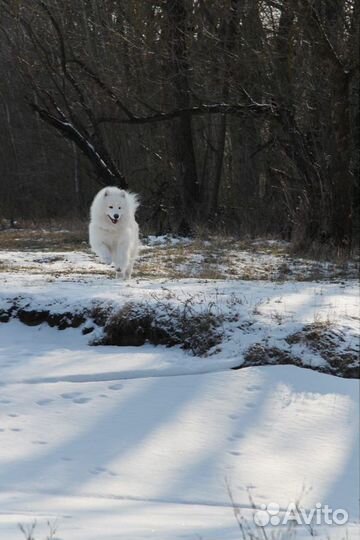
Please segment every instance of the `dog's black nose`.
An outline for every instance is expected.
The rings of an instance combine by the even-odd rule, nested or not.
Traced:
[[[119,215],[118,214],[114,214],[113,218],[114,216],[114,219],[118,219],[119,217]]]

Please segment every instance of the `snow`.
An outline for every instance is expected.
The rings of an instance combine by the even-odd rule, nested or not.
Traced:
[[[199,279],[139,278],[123,283],[110,278],[107,269],[86,252],[3,252],[0,257],[7,267],[0,277],[0,310],[16,304],[27,309],[46,309],[53,313],[87,309],[96,304],[116,310],[129,301],[163,310],[164,305],[181,306],[190,304],[195,313],[211,310],[221,318],[222,343],[200,359],[176,347],[168,348],[147,344],[141,347],[90,346],[91,335],[82,335],[81,328],[60,331],[45,324],[29,327],[14,319],[0,326],[0,539],[13,540],[23,537],[16,524],[30,525],[36,518],[36,539],[41,540],[49,533],[47,522],[58,524],[55,537],[64,540],[173,540],[177,539],[236,540],[242,537],[235,519],[228,488],[241,514],[253,528],[253,505],[278,503],[281,516],[291,501],[310,509],[318,503],[348,510],[350,522],[343,527],[318,527],[320,539],[358,538],[360,532],[358,503],[359,449],[358,425],[359,381],[283,365],[229,369],[240,366],[249,347],[259,343],[298,355],[307,367],[326,367],[327,359],[302,343],[287,344],[286,338],[311,323],[322,322],[333,331],[337,351],[358,351],[359,321],[359,286],[356,280],[287,282]],[[311,531],[301,526],[296,529],[296,538],[309,539]],[[284,528],[268,526],[268,535],[284,531],[283,539],[291,538]]]
[[[2,502],[0,518],[0,533],[9,540],[18,537],[14,522],[28,523],[36,516],[40,524],[57,517],[60,537],[65,539],[156,538],[217,538],[239,538],[225,484],[228,479],[235,500],[247,514],[251,514],[248,489],[256,503],[276,502],[284,509],[290,501],[297,501],[305,487],[301,502],[306,508],[319,502],[347,509],[352,519],[357,519],[358,490],[354,480],[358,463],[356,446],[358,387],[357,381],[337,378],[290,366],[256,367],[235,371],[204,372],[204,365],[194,374],[188,357],[181,351],[149,346],[140,348],[88,347],[85,337],[73,329],[60,332],[47,326],[27,327],[14,320],[0,326],[1,404],[3,415],[0,426],[1,454],[0,482]]]
[[[174,245],[180,245],[178,244],[186,245],[191,243],[191,238],[185,237],[178,237],[170,235],[149,235],[144,239],[144,243],[148,246]]]
[[[339,262],[307,259],[291,256],[289,243],[276,240],[259,240],[243,242],[234,240],[202,240],[164,235],[156,236],[150,235],[143,238],[140,258],[135,268],[135,275],[150,276],[183,278],[188,277],[229,279],[233,278],[249,280],[258,279],[276,281],[305,281],[334,280],[357,279],[359,270],[359,261],[355,258],[349,261]],[[23,252],[16,250],[0,251],[0,268],[4,267],[16,272],[27,271],[44,274],[49,278],[58,275],[89,276],[98,274],[111,276],[114,272],[111,268],[103,265],[86,250],[88,243],[84,240],[81,245],[83,251],[54,251],[48,247],[54,244],[59,246],[64,245],[64,239],[71,241],[72,236],[70,231],[63,230],[51,231],[37,229],[32,231],[18,230],[16,237],[14,231],[1,231],[5,239],[11,234],[12,245],[26,244],[27,235],[31,235],[31,245],[40,248],[46,247],[46,251],[30,250]]]
[[[251,346],[259,343],[267,347],[277,347],[300,358],[305,366],[324,368],[328,360],[302,343],[289,344],[286,340],[289,336],[302,330],[305,324],[323,324],[331,328],[337,341],[337,352],[351,351],[355,356],[359,351],[359,283],[348,279],[347,283],[321,282],[301,282],[291,281],[282,283],[263,281],[176,279],[136,279],[129,282],[121,282],[95,274],[91,277],[78,275],[71,272],[64,275],[60,272],[57,279],[36,273],[10,272],[5,274],[0,289],[0,308],[7,309],[14,301],[19,308],[48,310],[52,313],[81,310],[97,305],[115,310],[130,302],[145,304],[160,312],[168,305],[182,309],[189,305],[194,312],[206,313],[210,311],[225,318],[221,327],[224,337],[222,345],[211,351],[224,366],[240,366],[243,362],[245,353]],[[72,261],[83,260],[79,254]],[[53,262],[61,267],[61,261]]]

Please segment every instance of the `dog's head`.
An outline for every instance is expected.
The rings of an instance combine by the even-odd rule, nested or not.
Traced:
[[[106,215],[111,223],[115,225],[120,221],[122,216],[126,213],[127,209],[127,200],[125,191],[117,188],[105,188],[103,195],[103,200],[104,210]]]
[[[101,221],[103,225],[107,224],[116,226],[115,225],[133,220],[135,215],[136,210],[139,204],[137,195],[114,186],[108,186],[98,192],[94,199],[90,209],[91,219],[95,221]]]

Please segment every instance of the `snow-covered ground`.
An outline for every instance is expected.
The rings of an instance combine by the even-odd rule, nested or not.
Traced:
[[[57,277],[29,272],[3,272],[0,287],[0,310],[10,310],[15,304],[17,309],[36,310],[46,310],[55,314],[92,309],[96,306],[115,311],[130,303],[151,308],[155,312],[161,313],[167,309],[176,309],[180,312],[210,313],[219,318],[219,332],[223,335],[221,343],[208,352],[228,366],[240,366],[253,346],[260,346],[267,350],[279,349],[292,357],[296,363],[329,372],[329,354],[350,355],[354,360],[345,360],[351,365],[357,365],[359,350],[359,286],[357,281],[349,280],[342,282],[302,282],[294,281],[280,282],[260,281],[192,279],[138,278],[124,283],[98,274],[82,276],[73,272],[59,273]],[[291,339],[295,335],[313,327],[320,331],[319,342],[311,342],[307,338]],[[70,255],[84,264],[83,255],[78,253]],[[88,337],[89,342],[94,338],[95,332]],[[26,265],[26,254],[21,254]]]
[[[356,480],[358,467],[357,413],[358,391],[357,381],[338,378],[291,366],[256,367],[235,371],[210,371],[221,366],[208,365],[208,374],[202,360],[189,360],[182,351],[150,346],[140,348],[88,347],[85,337],[73,328],[60,332],[47,326],[28,327],[14,321],[0,326],[1,400],[0,537],[9,540],[21,537],[15,523],[31,523],[36,517],[39,531],[45,531],[47,520],[58,522],[58,538],[74,540],[200,538],[212,540],[240,538],[227,489],[228,482],[235,501],[244,516],[251,522],[249,493],[257,505],[276,502],[284,510],[290,502],[300,501],[308,509],[318,503],[348,510],[352,522],[357,519],[358,489]],[[346,528],[356,539],[356,526],[351,522]],[[306,531],[301,529],[298,534],[302,538]]]
[[[281,520],[290,502],[298,502],[309,511],[318,503],[349,512],[349,522],[340,528],[329,525],[317,527],[320,538],[357,538],[359,534],[359,446],[358,427],[359,382],[288,365],[246,367],[238,370],[252,346],[283,350],[311,368],[328,368],[329,346],[342,355],[357,354],[359,330],[359,289],[356,281],[282,281],[146,278],[140,276],[126,283],[116,282],[92,256],[81,252],[0,252],[3,269],[0,279],[0,316],[12,308],[60,313],[88,310],[95,305],[115,310],[130,302],[163,311],[165,305],[190,308],[195,313],[212,313],[219,318],[222,341],[199,358],[177,347],[169,348],[147,344],[141,347],[89,346],[94,332],[83,336],[81,327],[58,330],[47,325],[27,326],[14,317],[0,325],[0,539],[15,540],[23,537],[16,524],[30,525],[36,518],[35,539],[43,540],[49,532],[48,522],[58,525],[54,538],[65,540],[173,540],[177,539],[232,540],[242,539],[231,500],[242,517],[253,527],[254,505],[278,504]],[[268,535],[283,533],[283,539],[312,537],[309,527],[298,526],[290,533],[285,526],[267,526]],[[306,338],[287,339],[314,325],[323,329],[320,345]],[[147,250],[157,249],[156,240],[150,239]],[[253,531],[264,539],[261,527]]]
[[[168,236],[150,236],[143,239],[140,259],[136,264],[134,276],[139,277],[186,278],[205,278],[230,279],[234,278],[249,280],[258,279],[274,281],[302,281],[330,279],[340,281],[346,279],[357,279],[359,268],[359,260],[355,258],[343,261],[315,260],[291,256],[289,242],[270,240],[242,241],[231,239],[216,238],[212,240],[191,239]],[[0,231],[0,270],[22,272],[41,273],[49,278],[70,275],[84,276],[89,275],[112,275],[114,271],[95,260],[87,248],[87,242],[76,237],[76,242],[72,244],[70,232],[62,231],[53,232],[36,230],[30,231]],[[14,248],[18,243],[22,246],[23,251]],[[82,250],[72,251],[74,245]],[[60,246],[69,248],[66,251],[59,249]],[[5,251],[1,244],[8,247]]]

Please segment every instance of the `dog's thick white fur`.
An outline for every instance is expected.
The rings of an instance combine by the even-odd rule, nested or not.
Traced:
[[[134,263],[139,251],[139,228],[135,218],[135,213],[139,203],[136,195],[113,186],[109,186],[99,191],[93,200],[90,211],[89,238],[91,248],[105,263],[109,264],[114,263],[116,272],[116,277],[120,277],[124,279],[130,279],[132,272]]]

